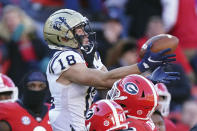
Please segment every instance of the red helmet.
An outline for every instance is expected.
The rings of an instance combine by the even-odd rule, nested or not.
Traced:
[[[86,114],[86,119],[85,123],[87,131],[109,131],[122,129],[126,129],[128,128],[128,124],[126,121],[126,117],[124,113],[124,111],[121,106],[116,103],[116,102],[108,100],[102,100],[98,101],[91,106]]]
[[[157,83],[155,86],[155,88],[159,97],[158,106],[159,104],[158,109],[161,113],[162,115],[163,116],[165,117],[169,115],[169,110],[171,98],[171,95],[168,91],[167,86],[166,88],[165,84],[161,83]]]
[[[127,76],[120,80],[114,83],[114,84],[111,90],[109,92],[108,90],[107,99],[113,100],[122,106],[124,110],[127,117],[132,118],[138,119],[147,120],[149,119],[151,115],[154,111],[157,105],[158,97],[155,89],[153,83],[144,77],[140,75],[134,75],[136,74]]]
[[[13,81],[7,76],[1,73],[0,74],[0,93],[11,92],[11,99],[4,100],[0,100],[0,102],[13,102],[18,99],[18,89],[15,85]]]
[[[132,118],[128,118],[127,121],[129,123],[129,127],[127,128],[132,129],[136,131],[156,131],[157,130],[156,127],[151,119],[147,120],[141,120]]]

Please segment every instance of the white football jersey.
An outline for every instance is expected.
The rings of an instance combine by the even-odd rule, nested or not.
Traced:
[[[66,50],[64,51],[57,51],[49,62],[46,73],[49,84],[49,88],[54,101],[53,102],[54,106],[53,104],[51,111],[50,109],[49,114],[50,122],[54,131],[70,131],[73,129],[72,128],[77,131],[83,131],[85,128],[85,113],[91,104],[94,96],[96,94],[96,90],[92,87],[90,87],[73,83],[71,83],[68,85],[64,85],[56,82],[56,81],[64,71],[68,70],[72,65],[79,63],[85,63],[83,56],[82,56],[77,52],[73,50]],[[99,56],[96,60],[96,57],[94,60],[94,64],[97,69],[101,69],[103,66]]]

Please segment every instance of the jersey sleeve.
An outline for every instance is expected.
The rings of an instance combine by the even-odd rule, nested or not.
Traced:
[[[73,65],[80,63],[84,63],[85,65],[85,62],[82,56],[78,53],[74,51],[61,51],[63,52],[59,52],[55,54],[49,63],[49,72],[54,74],[58,75],[67,70]]]

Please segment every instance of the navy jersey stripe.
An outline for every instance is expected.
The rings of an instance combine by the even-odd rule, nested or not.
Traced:
[[[85,117],[88,110],[90,105],[89,106],[89,101],[88,100],[90,99],[90,95],[92,88],[93,87],[89,87],[87,91],[87,94],[85,98],[86,106],[86,110],[84,111],[84,115]]]
[[[50,62],[50,70],[49,68],[50,72],[54,73],[54,72],[53,68],[52,68],[55,61],[59,56],[62,52],[65,52],[63,51],[60,52],[55,56],[54,57],[52,60],[52,62]]]

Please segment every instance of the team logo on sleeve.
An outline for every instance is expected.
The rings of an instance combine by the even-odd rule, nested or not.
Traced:
[[[87,111],[86,116],[86,120],[88,120],[93,116],[94,112],[92,109],[91,109]]]
[[[138,87],[133,83],[129,83],[131,82],[127,83],[124,85],[124,87],[125,91],[130,94],[134,95],[138,93],[139,91]]]

